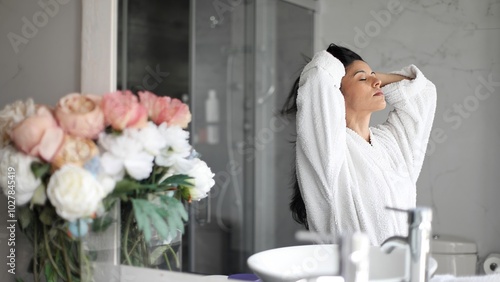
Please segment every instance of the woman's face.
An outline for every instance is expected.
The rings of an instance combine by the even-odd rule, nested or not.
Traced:
[[[376,76],[368,64],[363,61],[356,60],[347,67],[345,76],[341,79],[341,87],[340,89],[344,97],[346,105],[346,111],[361,112],[369,112],[369,113],[381,110],[385,108],[386,104],[384,96],[380,89],[381,85],[381,81]]]

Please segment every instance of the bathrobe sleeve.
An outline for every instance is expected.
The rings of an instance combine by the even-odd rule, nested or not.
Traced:
[[[420,70],[415,65],[410,65],[395,73],[403,75],[415,79],[409,80],[404,80],[386,85],[382,89],[386,98],[387,103],[393,106],[394,110],[390,112],[387,121],[378,128],[391,134],[396,141],[406,163],[410,177],[416,183],[422,167],[430,134],[432,127],[436,106],[436,88],[434,84],[426,78]]]
[[[334,225],[333,196],[334,183],[338,176],[345,159],[346,143],[345,101],[339,89],[341,80],[345,73],[344,67],[340,61],[324,50],[316,54],[313,59],[304,69],[300,77],[297,101],[298,112],[296,122],[297,133],[296,152],[296,160],[297,176],[308,214],[308,222],[312,230],[330,231]],[[318,221],[318,217],[323,219]]]

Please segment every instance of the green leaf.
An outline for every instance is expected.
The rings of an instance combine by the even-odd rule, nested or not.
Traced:
[[[46,225],[52,225],[53,222],[55,217],[56,213],[53,207],[47,206],[45,206],[39,217],[41,222]]]
[[[150,219],[150,214],[155,211],[152,205],[148,201],[140,199],[131,199],[133,206],[134,215],[139,229],[143,232],[146,239],[148,242],[151,238],[151,225],[152,223]]]
[[[45,268],[44,271],[45,277],[47,281],[48,282],[57,282],[57,274],[54,269],[50,262],[47,261],[45,264]]]
[[[44,184],[42,182],[36,189],[32,197],[31,202],[31,206],[35,204],[40,205],[44,205],[46,201],[47,197],[46,192],[46,188]]]
[[[154,165],[153,170],[153,171],[150,177],[151,181],[151,183],[156,184],[156,181],[161,179],[168,171],[168,169],[169,168],[165,167]]]
[[[55,228],[50,228],[48,232],[48,236],[50,240],[53,240],[56,236],[58,232],[59,231]]]
[[[36,162],[32,162],[31,167],[31,169],[35,177],[35,178],[40,179],[46,174],[50,172],[50,167],[51,167],[50,163],[44,163]]]
[[[187,213],[182,203],[173,197],[165,196],[159,196],[160,200],[159,205],[142,199],[131,199],[133,205],[134,215],[136,219],[138,227],[144,234],[146,241],[150,241],[154,227],[161,239],[166,240],[170,239],[176,236],[178,230],[184,231],[184,225],[183,221],[187,221]]]
[[[108,198],[119,197],[126,194],[133,192],[139,189],[141,189],[141,184],[135,181],[127,179],[124,179],[116,183],[114,190],[108,196]]]
[[[193,182],[191,181],[193,178],[187,175],[181,174],[175,174],[177,175],[173,175],[167,178],[162,182],[160,184],[163,186],[184,186],[191,187],[193,186]]]
[[[22,229],[26,229],[31,223],[32,222],[33,214],[31,210],[30,210],[28,206],[22,206],[24,207],[20,207],[18,211],[18,217]]]
[[[191,196],[189,188],[188,188],[184,186],[179,186],[179,193],[182,199],[189,201],[191,201]]]
[[[172,209],[172,212],[176,212],[179,217],[186,221],[188,220],[188,214],[182,202],[172,197],[171,197],[164,195],[160,196],[161,201],[168,207]]]
[[[161,245],[163,246],[159,246],[156,248],[154,250],[150,255],[149,257],[150,259],[150,264],[153,265],[155,264],[159,257],[163,255],[169,248],[169,246],[167,245]]]
[[[16,277],[16,282],[24,282],[24,280],[22,278]]]
[[[184,230],[184,221],[188,221],[188,214],[182,202],[177,199],[173,197],[162,195],[160,199],[166,209],[168,209],[168,215],[166,219],[170,228],[169,233],[170,238],[177,236],[177,230],[180,230],[183,234]]]
[[[115,204],[117,199],[115,198],[104,198],[102,202],[105,210],[108,211],[109,211],[111,207]]]
[[[113,217],[109,216],[111,215],[107,215],[105,216],[104,216],[94,219],[91,226],[92,230],[96,232],[101,232],[107,230],[107,229],[114,221]]]

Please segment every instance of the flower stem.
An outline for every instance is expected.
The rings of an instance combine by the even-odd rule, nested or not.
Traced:
[[[131,249],[128,253],[129,257],[131,255],[137,246],[140,240],[139,240],[135,241],[135,242]]]
[[[42,224],[43,226],[44,244],[50,261],[55,270],[60,277],[63,278],[64,276],[57,266],[52,256],[51,249],[50,250],[48,239],[46,227],[44,224]]]
[[[35,219],[34,222],[34,241],[33,239],[34,245],[34,251],[33,260],[34,258],[33,265],[34,282],[39,282],[38,267],[38,231],[37,220],[39,219]]]
[[[129,235],[130,227],[132,220],[133,213],[131,210],[130,212],[127,219],[125,232],[124,235],[124,243],[123,241],[124,247],[123,245],[124,253],[125,257],[128,264],[128,265],[132,265],[132,264],[128,251],[128,239]]]
[[[65,249],[62,250],[64,261],[66,272],[66,274],[68,279],[67,281],[71,282],[72,280],[71,272],[69,263],[68,259],[67,250]],[[60,240],[61,240],[61,236],[58,236]],[[64,242],[60,242],[61,244],[62,246]],[[63,238],[62,240],[64,240]]]
[[[167,245],[169,249],[173,255],[176,263],[176,267],[179,268],[180,268],[180,265],[177,255],[173,249],[170,244],[167,244]]]
[[[172,270],[170,264],[168,256],[166,252],[164,252],[163,255],[169,271],[170,271]]]
[[[140,237],[142,250],[143,252],[143,261],[145,266],[148,267],[150,266],[149,253],[146,243],[146,241],[143,233]]]
[[[79,240],[78,243],[79,247],[79,251],[80,265],[83,265],[83,267],[80,275],[81,281],[85,282],[92,281],[93,277],[91,270],[90,262],[87,257],[84,251],[83,240]]]

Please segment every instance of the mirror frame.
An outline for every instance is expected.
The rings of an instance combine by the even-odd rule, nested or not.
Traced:
[[[82,40],[81,44],[82,48],[81,52],[81,89],[82,93],[92,93],[100,95],[104,93],[116,90],[117,76],[117,29],[118,7],[118,0],[86,0],[82,2]]]

